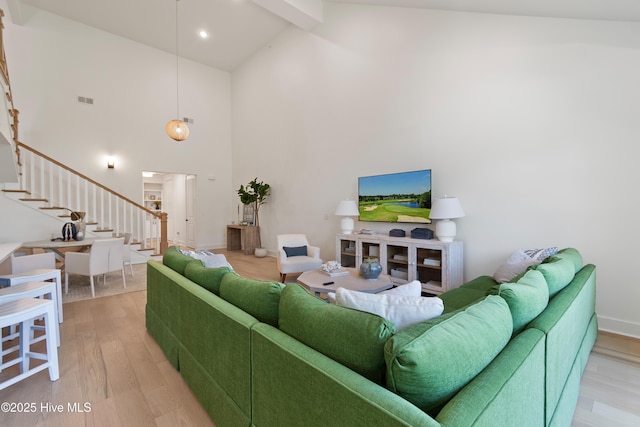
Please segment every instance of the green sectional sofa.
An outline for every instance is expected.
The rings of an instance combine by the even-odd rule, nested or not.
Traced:
[[[598,331],[595,313],[595,266],[583,264],[582,256],[574,249],[565,249],[514,279],[514,283],[499,284],[485,275],[441,295],[445,308],[443,315],[396,331],[394,323],[376,315],[326,303],[297,285],[245,279],[228,268],[211,269],[171,247],[166,251],[162,262],[148,261],[146,318],[147,328],[218,426],[457,426],[570,426],[579,393],[580,379]]]

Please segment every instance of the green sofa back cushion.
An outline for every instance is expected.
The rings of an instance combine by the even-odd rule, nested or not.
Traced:
[[[460,311],[452,313],[411,326],[399,332],[386,342],[385,351],[387,387],[426,412],[437,410],[486,367],[507,344],[512,334],[512,319],[508,305],[502,297],[490,295],[479,302]]]
[[[506,283],[494,286],[489,293],[501,296],[508,304],[513,320],[514,335],[520,332],[527,324],[541,313],[546,308],[549,298],[549,289],[542,273],[535,270],[529,270],[515,283]]]
[[[195,259],[183,254],[177,246],[172,246],[167,249],[163,255],[163,264],[180,274],[183,275],[186,267],[188,263]]]
[[[328,303],[312,295],[300,285],[288,284],[283,291],[280,303],[279,329],[317,351],[333,359],[365,377],[379,384],[383,383],[384,373],[384,344],[395,332],[395,325],[386,319],[376,315]]]
[[[583,268],[583,259],[581,255],[577,249],[573,248],[565,248],[560,251],[548,260],[551,261],[561,259],[565,259],[569,261],[573,264],[576,273]]]
[[[535,270],[541,272],[545,279],[549,290],[549,298],[551,298],[570,283],[575,274],[575,270],[573,262],[569,259],[553,256],[545,262],[535,267]]]
[[[277,328],[278,322],[279,305],[282,289],[285,285],[277,282],[256,280],[245,278],[234,272],[228,272],[222,278],[220,285],[220,297],[246,312],[260,321],[271,325]]]
[[[185,277],[194,282],[213,293],[219,296],[220,294],[220,286],[223,276],[232,271],[229,267],[209,268],[204,266],[200,260],[193,260],[185,266],[184,275]]]

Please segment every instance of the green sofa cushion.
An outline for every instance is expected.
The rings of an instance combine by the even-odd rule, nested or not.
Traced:
[[[482,291],[478,289],[459,287],[450,290],[438,296],[441,298],[444,304],[444,314],[456,311],[462,308],[475,303],[482,299],[487,295],[487,291]]]
[[[535,270],[541,272],[545,279],[549,290],[549,298],[551,298],[570,283],[575,274],[574,263],[568,259],[558,258],[554,256],[550,260],[535,267]]]
[[[529,270],[515,283],[506,283],[494,286],[491,290],[491,294],[498,295],[505,299],[510,309],[513,320],[513,333],[517,334],[531,321],[536,317],[546,308],[549,298],[549,292],[547,284],[542,273],[535,270]]]
[[[284,286],[282,283],[249,279],[243,277],[234,272],[229,272],[222,277],[220,285],[220,297],[251,315],[260,321],[271,325],[277,327],[278,323],[278,316],[281,293]]]
[[[289,284],[283,289],[280,304],[279,329],[301,342],[377,383],[382,383],[384,375],[384,344],[396,331],[393,323],[377,315],[327,303],[311,294],[299,284]]]
[[[177,246],[172,246],[167,249],[163,255],[163,264],[180,274],[183,275],[187,264],[195,259],[183,254]]]
[[[204,266],[200,260],[192,260],[192,262],[188,263],[184,271],[185,277],[217,295],[220,296],[220,286],[223,276],[232,271],[229,267],[209,268]]]
[[[573,248],[565,248],[557,253],[557,254],[551,257],[550,261],[561,259],[565,259],[572,262],[574,269],[576,273],[583,267],[583,259],[579,251]]]
[[[487,366],[508,342],[512,334],[512,320],[508,305],[501,297],[490,295],[481,301],[462,310],[411,326],[399,332],[386,342],[385,349],[385,357],[387,368],[387,387],[426,412],[436,411]]]

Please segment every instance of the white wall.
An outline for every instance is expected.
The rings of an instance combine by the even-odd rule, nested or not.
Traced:
[[[176,116],[176,78],[175,56],[28,6],[22,3],[25,25],[15,26],[7,16],[4,20],[4,39],[15,105],[20,111],[20,140],[25,143],[134,200],[142,201],[142,170],[193,174],[198,175],[197,245],[203,248],[225,246],[225,227],[230,207],[229,189],[231,185],[230,78],[228,73],[184,59],[180,59],[180,116],[194,118],[190,139],[179,144],[167,137],[164,130],[165,124]],[[32,227],[9,227],[4,219],[0,238],[4,240],[36,240],[44,237]],[[7,211],[16,208],[14,203],[0,196],[1,219],[22,217]],[[106,168],[106,156],[114,156],[117,167],[112,171]],[[78,103],[77,96],[94,98],[94,106]],[[1,0],[0,6],[8,14],[7,0]],[[207,180],[207,176],[216,176],[215,181]]]
[[[640,286],[636,283],[635,246],[640,233],[636,216],[639,207],[633,190],[638,181],[640,88],[640,24],[630,23],[519,17],[335,4],[326,4],[324,23],[309,34],[291,27],[232,74],[233,189],[255,177],[271,184],[273,196],[261,212],[263,245],[273,250],[277,233],[304,232],[321,247],[324,260],[335,258],[334,237],[340,221],[332,214],[340,198],[357,196],[357,176],[432,168],[434,195],[458,195],[468,216],[457,221],[459,238],[465,242],[465,279],[492,272],[514,249],[553,246],[578,248],[587,262],[598,266],[597,310],[601,328],[640,337]],[[234,205],[228,219],[235,219]],[[387,232],[392,226],[376,228]]]

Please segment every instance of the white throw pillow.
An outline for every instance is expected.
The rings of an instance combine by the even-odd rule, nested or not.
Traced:
[[[420,281],[414,279],[414,281],[407,283],[385,291],[380,292],[379,294],[383,294],[401,296],[421,297],[422,287]]]
[[[343,306],[379,315],[393,322],[396,327],[397,332],[411,325],[439,316],[443,312],[444,306],[443,301],[437,297],[422,297],[400,296],[385,294],[373,294],[355,291],[351,291],[343,288],[336,289],[336,301],[337,305]]]
[[[181,253],[188,256],[202,261],[205,267],[212,268],[227,267],[233,270],[233,267],[227,262],[226,257],[222,254],[214,254],[213,252],[202,250],[194,251],[178,248]]]
[[[521,249],[519,249],[511,255],[496,271],[493,277],[499,283],[504,283],[509,282],[518,275],[526,271],[529,266],[540,264],[541,261],[530,257]]]

